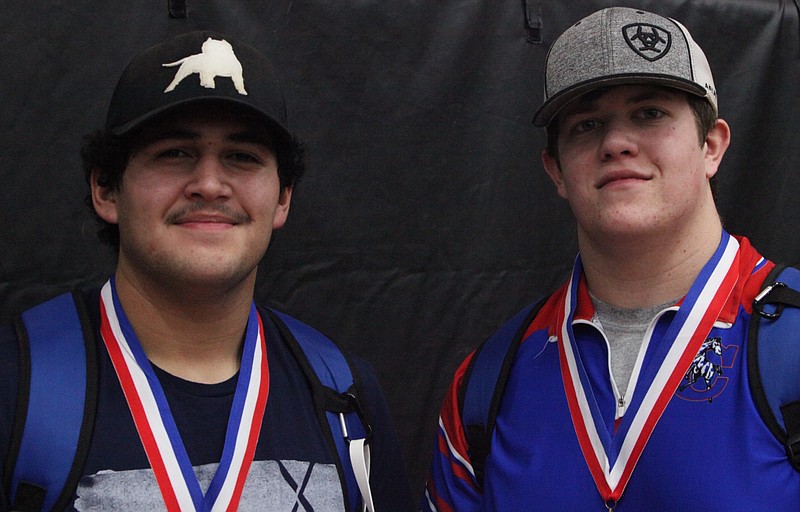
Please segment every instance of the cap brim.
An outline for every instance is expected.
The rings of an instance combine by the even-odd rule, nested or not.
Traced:
[[[128,135],[145,124],[169,112],[182,107],[199,104],[208,103],[227,104],[251,113],[264,120],[271,132],[275,133],[283,139],[287,140],[291,139],[291,134],[285,126],[271,116],[256,108],[254,108],[252,104],[245,101],[240,101],[230,96],[221,96],[207,95],[200,97],[188,98],[171,103],[152,110],[119,126],[114,127],[110,130],[114,135],[122,137]]]
[[[658,75],[651,76],[639,74],[635,75],[620,75],[600,78],[576,84],[561,91],[547,100],[537,111],[533,118],[533,124],[538,127],[546,127],[568,103],[593,90],[616,85],[637,84],[661,85],[677,89],[702,97],[707,97],[707,90],[695,83],[677,78]]]

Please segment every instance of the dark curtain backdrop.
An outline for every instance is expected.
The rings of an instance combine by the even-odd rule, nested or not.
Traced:
[[[612,3],[586,0],[396,0],[190,0],[182,2],[128,0],[124,2],[4,0],[0,36],[0,176],[3,188],[0,225],[0,312],[3,318],[84,281],[100,284],[113,267],[113,256],[96,240],[95,227],[83,204],[86,193],[78,155],[82,135],[100,126],[115,80],[133,54],[171,35],[201,27],[233,34],[264,51],[277,65],[285,82],[291,127],[306,140],[309,173],[294,197],[288,225],[278,233],[260,271],[257,297],[312,324],[375,367],[391,406],[416,490],[420,491],[436,430],[438,406],[457,364],[496,327],[527,303],[556,287],[566,277],[576,251],[572,216],[544,174],[538,158],[545,136],[529,122],[542,97],[542,67],[550,42],[574,21]],[[797,0],[620,1],[682,20],[707,52],[719,89],[721,114],[732,126],[732,145],[721,167],[719,208],[729,231],[748,236],[766,256],[790,263],[800,262],[800,187],[798,125],[800,121],[800,31]]]

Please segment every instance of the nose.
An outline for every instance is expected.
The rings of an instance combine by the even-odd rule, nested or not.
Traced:
[[[601,158],[604,162],[622,156],[634,156],[638,154],[638,144],[633,134],[633,131],[628,129],[626,124],[620,121],[612,121],[607,123],[604,127],[602,142],[600,146]]]
[[[210,155],[202,155],[196,162],[185,188],[185,193],[188,198],[194,198],[203,199],[209,201],[230,197],[231,193],[231,189],[226,170],[223,164],[216,156]]]

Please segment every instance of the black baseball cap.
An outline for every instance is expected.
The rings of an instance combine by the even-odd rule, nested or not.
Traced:
[[[208,31],[194,31],[174,37],[150,48],[133,58],[118,81],[109,106],[105,128],[116,136],[124,136],[155,117],[174,108],[204,102],[223,102],[238,106],[262,118],[275,135],[287,139],[291,137],[287,127],[286,105],[279,80],[269,60],[256,49],[219,33]]]

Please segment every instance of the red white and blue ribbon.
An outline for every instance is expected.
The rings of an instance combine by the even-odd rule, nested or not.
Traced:
[[[640,376],[632,399],[616,433],[612,436],[606,427],[594,395],[572,330],[573,318],[577,304],[577,290],[582,271],[581,259],[577,259],[564,301],[558,336],[562,376],[574,427],[585,459],[600,493],[606,503],[615,503],[620,499],[649,438],[695,356],[708,335],[738,280],[738,241],[723,231],[721,241],[715,253],[701,271],[682,303],[661,340],[649,340],[657,346],[651,370]]]
[[[258,440],[269,391],[269,375],[263,325],[254,305],[252,305],[247,325],[238,380],[228,423],[222,457],[212,482],[204,495],[195,474],[172,415],[161,385],[119,302],[113,278],[101,289],[101,334],[110,356],[168,511],[195,511],[212,512],[237,509]]]

